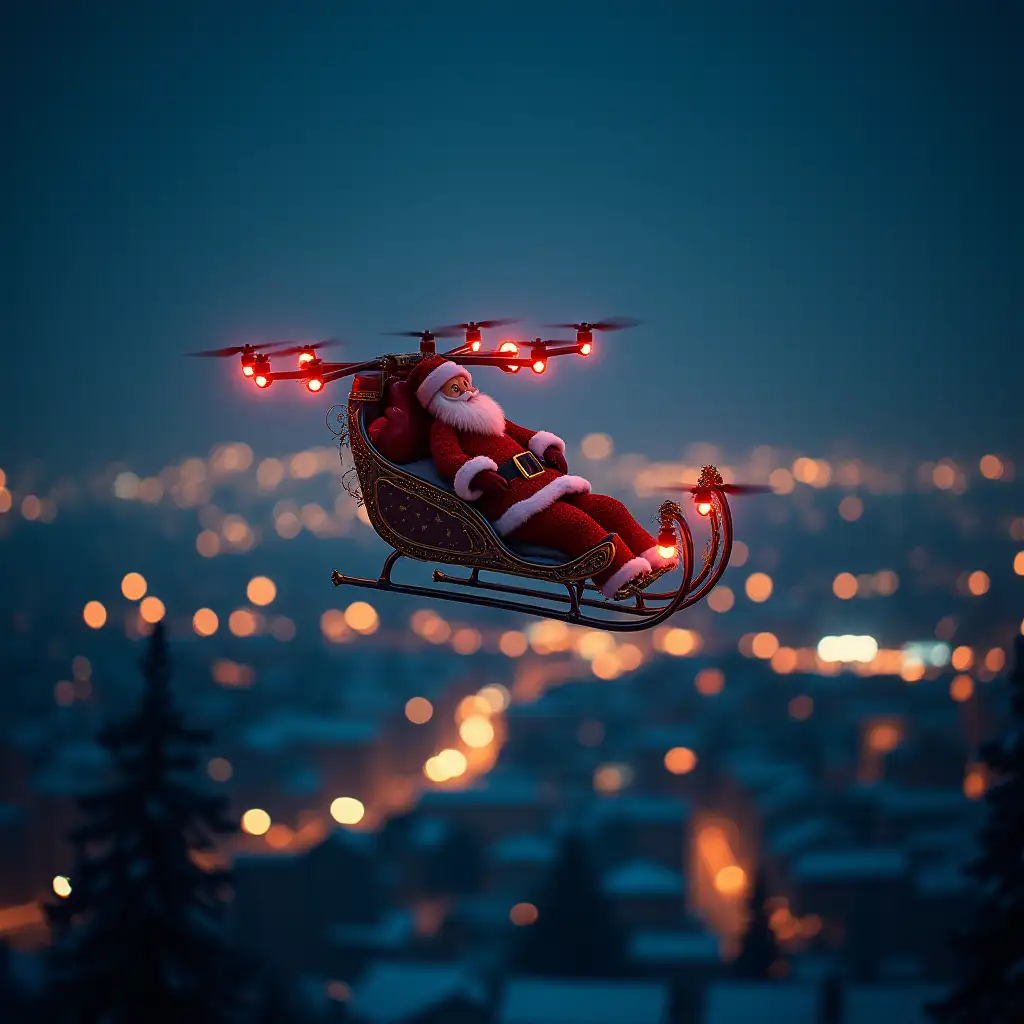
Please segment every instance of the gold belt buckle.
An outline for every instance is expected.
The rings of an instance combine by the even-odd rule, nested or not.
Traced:
[[[540,461],[532,452],[523,452],[513,456],[513,460],[521,475],[526,479],[530,479],[543,474],[544,470],[543,464]],[[531,472],[526,467],[521,460],[532,458],[534,462],[539,468]]]

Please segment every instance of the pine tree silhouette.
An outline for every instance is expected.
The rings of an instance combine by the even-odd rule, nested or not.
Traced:
[[[63,1024],[217,1024],[237,1020],[243,988],[239,963],[228,946],[222,921],[229,872],[200,868],[192,854],[213,848],[213,837],[236,831],[226,817],[227,799],[202,792],[194,778],[199,758],[197,748],[211,739],[207,733],[186,726],[172,699],[167,645],[162,623],[155,626],[141,665],[144,687],[140,709],[124,722],[104,728],[97,739],[111,757],[115,775],[110,787],[78,800],[86,822],[68,836],[76,853],[69,897],[46,907],[54,936],[51,963],[55,1017]]]
[[[535,903],[538,913],[536,923],[520,928],[512,952],[512,968],[523,975],[587,978],[612,978],[624,976],[628,965],[627,938],[615,918],[614,909],[603,890],[599,874],[591,860],[583,836],[571,832],[565,837],[551,871],[542,885]]]
[[[780,959],[780,950],[774,934],[770,926],[766,906],[768,895],[767,881],[762,870],[758,869],[755,875],[754,885],[747,902],[747,929],[743,937],[740,952],[734,966],[737,975],[744,978],[766,979],[773,976],[772,968]]]
[[[933,1019],[949,1024],[1020,1024],[1024,1019],[1024,637],[1018,636],[1015,642],[1015,664],[1009,678],[1011,686],[1012,728],[1003,739],[986,744],[981,753],[994,781],[986,794],[989,815],[980,835],[980,854],[965,870],[977,885],[978,905],[970,928],[951,939],[960,959],[960,979],[946,999],[927,1008]]]
[[[20,991],[15,979],[13,969],[13,959],[10,948],[4,940],[0,937],[0,1021],[12,1024],[26,1024],[30,1019],[30,1000]]]

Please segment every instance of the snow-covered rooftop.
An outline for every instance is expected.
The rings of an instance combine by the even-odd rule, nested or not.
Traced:
[[[862,847],[812,852],[801,857],[793,867],[793,878],[800,883],[828,881],[842,882],[863,881],[898,878],[909,874],[910,866],[908,855],[903,849],[890,847]]]
[[[545,864],[552,860],[556,852],[556,845],[549,837],[533,835],[517,835],[507,837],[493,844],[489,849],[489,858],[497,864]]]
[[[720,942],[717,936],[708,932],[692,931],[682,931],[660,932],[636,932],[631,943],[632,956],[638,960],[660,963],[690,963],[703,964],[720,961]]]
[[[497,1018],[498,1024],[666,1024],[669,1010],[669,986],[664,984],[637,982],[585,981],[526,979],[512,979],[507,984],[503,1003]]]
[[[903,1024],[926,1024],[930,1020],[923,1008],[927,1003],[939,999],[943,994],[942,989],[935,986],[917,985],[851,985],[844,994],[844,1024],[882,1024],[888,1022]]]
[[[453,999],[461,999],[482,1006],[487,998],[484,986],[458,966],[445,964],[422,964],[399,962],[379,962],[371,965],[356,987],[349,1005],[357,1019],[380,1024],[402,1024],[429,1009]]]
[[[680,875],[657,863],[645,860],[633,860],[614,868],[607,873],[604,880],[604,888],[610,894],[616,896],[681,896],[683,892],[683,883]]]
[[[255,723],[242,730],[240,737],[241,744],[251,750],[270,752],[282,750],[297,746],[361,745],[372,742],[379,735],[379,726],[372,722],[327,717],[320,715],[295,712],[276,713],[274,718]]]
[[[818,1024],[819,994],[816,986],[767,982],[717,982],[708,988],[704,1024],[805,1024]]]

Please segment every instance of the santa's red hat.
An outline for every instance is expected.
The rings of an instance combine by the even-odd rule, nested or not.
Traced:
[[[424,358],[413,368],[407,379],[407,387],[414,392],[418,400],[424,408],[428,408],[431,401],[436,394],[448,381],[457,376],[464,376],[471,381],[472,379],[468,369],[450,361],[439,355],[431,355]]]

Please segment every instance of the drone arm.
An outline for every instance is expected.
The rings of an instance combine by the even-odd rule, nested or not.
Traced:
[[[279,371],[273,372],[267,375],[269,379],[274,381],[283,380],[296,380],[305,379],[308,375],[304,370],[294,370],[292,371]]]
[[[533,359],[524,357],[511,357],[503,353],[481,353],[469,355],[446,354],[451,361],[460,365],[475,366],[517,366],[523,368],[529,368],[533,366]],[[562,355],[580,355],[580,346],[570,346],[544,350],[545,359]]]
[[[514,358],[501,354],[493,354],[457,355],[449,355],[450,360],[456,364],[470,366],[511,366],[528,367],[532,365],[532,360],[524,358]]]
[[[332,382],[365,370],[380,369],[382,365],[382,360],[378,359],[374,359],[365,362],[353,364],[348,364],[342,369],[337,369],[324,374],[323,380],[325,384]]]

